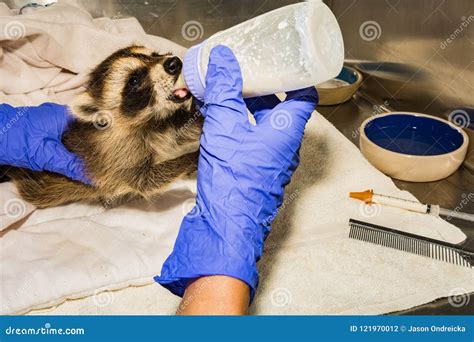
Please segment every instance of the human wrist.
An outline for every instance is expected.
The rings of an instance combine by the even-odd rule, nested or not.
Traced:
[[[186,289],[185,293],[176,313],[180,315],[243,315],[247,313],[248,309],[250,292],[247,284],[238,279],[226,276],[217,275],[215,276],[204,276],[193,281],[189,285]]]
[[[258,274],[256,263],[263,253],[263,239],[260,230],[253,227],[242,217],[237,222],[233,222],[234,218],[226,218],[220,221],[220,226],[216,227],[202,215],[187,215],[182,223],[175,248],[165,263],[160,276],[155,277],[155,280],[178,296],[183,296],[186,289],[190,282],[203,276],[223,275],[238,279],[246,283],[249,287],[252,299],[258,284]]]

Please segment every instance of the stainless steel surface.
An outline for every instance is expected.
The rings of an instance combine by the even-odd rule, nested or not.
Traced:
[[[446,118],[457,107],[474,107],[474,0],[325,0],[337,16],[342,29],[346,48],[346,59],[361,70],[365,77],[361,90],[348,102],[338,106],[320,107],[319,111],[335,125],[349,139],[358,146],[358,128],[364,119],[387,109],[416,111],[435,115]],[[273,9],[299,1],[283,0],[245,0],[241,1],[221,0],[189,0],[185,1],[169,0],[132,1],[126,0],[110,0],[102,1],[83,0],[78,1],[95,16],[125,17],[136,16],[148,33],[165,37],[188,47],[197,43],[216,32]],[[474,214],[474,201],[463,202],[469,193],[474,193],[474,175],[462,166],[457,172],[444,180],[430,183],[412,183],[395,181],[397,186],[414,194],[420,201],[438,204],[446,208],[457,208]],[[472,295],[468,304],[460,307],[453,307],[444,299],[403,312],[403,314],[469,314],[473,313],[474,299]],[[451,223],[461,228],[468,236],[465,245],[474,250],[474,228],[472,224],[452,219]],[[185,31],[193,23],[194,31]],[[11,0],[6,3],[20,2]]]
[[[318,108],[324,115],[355,144],[358,145],[358,128],[363,120],[388,109],[421,112],[445,118],[454,117],[456,108],[474,107],[474,0],[460,0],[456,1],[438,0],[415,1],[411,0],[326,0],[338,19],[343,33],[346,50],[346,59],[364,73],[365,79],[359,93],[349,102],[340,106]],[[468,196],[474,192],[474,174],[462,165],[457,172],[442,181],[427,183],[412,183],[394,180],[398,187],[411,192],[422,202],[435,203],[447,208],[454,208],[474,214],[474,202]],[[402,314],[472,314],[474,310],[474,296],[471,292],[468,305],[453,307],[448,300],[444,299],[399,313]],[[467,236],[464,246],[474,251],[474,225],[470,222],[453,219],[449,221],[460,228]]]
[[[410,0],[328,0],[327,2],[335,13],[342,28],[346,50],[346,59],[378,64],[364,84],[365,88],[372,93],[376,93],[398,110],[406,110],[416,108],[418,111],[442,115],[451,109],[463,106],[473,106],[474,74],[474,2],[470,0],[449,1],[445,0],[414,1]]]

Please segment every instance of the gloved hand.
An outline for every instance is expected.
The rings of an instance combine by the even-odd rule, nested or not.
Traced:
[[[76,156],[68,151],[61,143],[61,138],[66,128],[74,119],[68,110],[67,106],[50,103],[45,103],[35,107],[13,107],[7,104],[0,104],[0,165],[9,165],[39,171],[45,170],[62,174],[72,179],[90,184],[90,180],[86,177],[82,161]]]
[[[211,51],[206,80],[205,102],[201,110],[205,118],[201,143],[198,167],[196,207],[184,218],[173,251],[164,264],[160,276],[155,277],[156,281],[181,297],[190,281],[201,276],[214,275],[225,275],[245,281],[250,286],[250,299],[254,296],[258,283],[258,274],[256,263],[262,256],[264,240],[271,229],[270,224],[283,200],[284,190],[299,162],[298,154],[306,123],[318,101],[317,91],[313,88],[288,93],[285,101],[281,103],[275,95],[247,100],[247,103],[256,120],[256,127],[248,121],[247,106],[242,97],[242,79],[239,65],[231,50],[223,46],[218,46]]]

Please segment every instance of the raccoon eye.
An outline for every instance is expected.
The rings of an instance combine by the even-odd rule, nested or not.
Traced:
[[[131,76],[128,81],[127,84],[132,87],[137,86],[140,82],[140,77],[138,76]]]
[[[129,75],[127,82],[126,88],[130,89],[130,90],[137,87],[142,84],[146,78],[148,73],[148,71],[147,67],[142,67],[138,69],[137,69],[130,74]]]

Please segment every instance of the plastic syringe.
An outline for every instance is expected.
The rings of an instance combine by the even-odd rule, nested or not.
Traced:
[[[415,212],[427,214],[435,216],[440,216],[456,218],[468,221],[474,222],[474,215],[453,210],[446,209],[434,204],[425,204],[420,202],[398,198],[390,196],[378,194],[371,190],[367,190],[362,192],[350,192],[349,194],[350,198],[361,200],[368,204],[378,204],[400,208]]]

